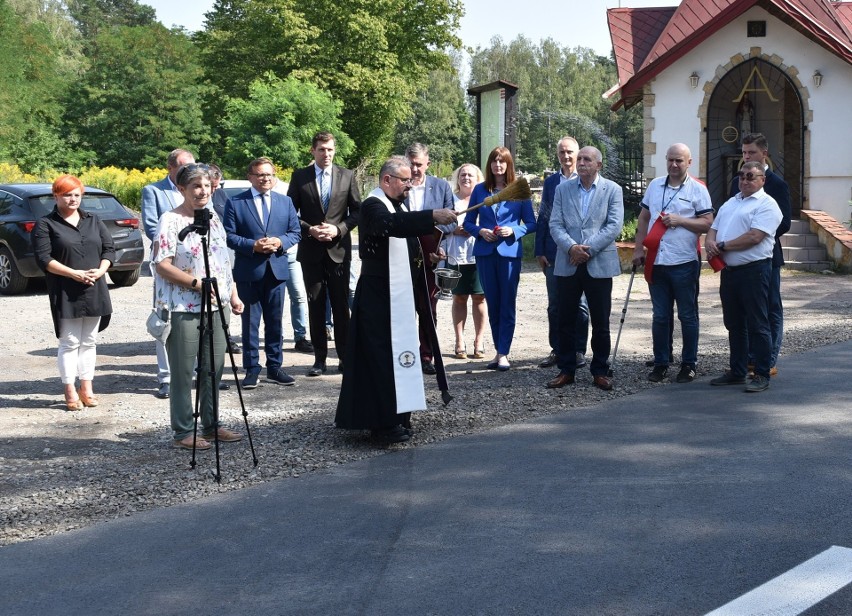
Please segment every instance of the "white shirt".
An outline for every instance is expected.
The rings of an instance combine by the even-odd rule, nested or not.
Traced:
[[[775,200],[762,189],[745,198],[740,193],[726,201],[720,209],[711,227],[717,231],[716,242],[730,241],[753,229],[762,231],[766,234],[762,241],[746,250],[725,251],[720,254],[728,266],[738,266],[772,257],[775,240],[774,234],[782,219],[782,214]]]
[[[412,185],[409,192],[408,201],[409,211],[422,211],[425,202],[426,182],[426,178],[424,175],[422,184],[417,186]]]
[[[262,223],[264,222],[262,201],[261,198],[261,194],[265,196],[267,206],[268,210],[267,214],[271,213],[271,194],[269,193],[261,193],[255,189],[252,187],[251,191],[253,196],[254,202],[258,216]]]
[[[663,212],[690,218],[698,217],[712,212],[712,201],[705,185],[689,176],[679,187],[671,187],[667,181],[669,176],[663,176],[651,180],[640,206],[650,211],[649,230]],[[683,227],[669,228],[662,236],[654,264],[668,266],[687,263],[698,259],[698,234]]]

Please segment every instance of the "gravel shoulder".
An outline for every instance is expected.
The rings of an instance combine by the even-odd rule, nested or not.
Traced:
[[[548,391],[543,386],[556,372],[536,367],[548,352],[544,277],[530,264],[522,275],[511,372],[497,373],[485,370],[486,361],[452,359],[453,339],[449,302],[441,302],[438,310],[439,334],[454,400],[443,408],[434,380],[426,380],[430,411],[414,415],[415,438],[405,444],[376,449],[364,433],[335,430],[333,418],[341,378],[335,371],[317,379],[304,377],[313,357],[292,351],[292,338],[285,342],[285,368],[298,379],[295,388],[267,384],[243,393],[247,418],[259,462],[255,468],[247,442],[221,445],[222,485],[213,482],[214,452],[198,452],[198,467],[190,469],[190,452],[172,449],[167,401],[155,399],[156,367],[154,344],[143,326],[150,308],[151,277],[130,288],[110,288],[115,312],[110,327],[100,335],[95,388],[102,405],[74,413],[65,411],[56,365],[56,344],[43,285],[33,285],[26,295],[0,298],[5,318],[0,324],[0,334],[6,342],[0,384],[0,546],[50,535],[143,511],[184,502],[277,479],[296,477],[401,448],[413,447],[532,418],[593,406],[602,400],[624,397],[651,387],[707,387],[706,380],[687,385],[648,383],[644,360],[650,357],[650,298],[642,275],[636,275],[615,366],[616,389],[608,393],[593,388],[588,371],[579,370],[577,386]],[[785,306],[785,334],[779,378],[784,378],[783,356],[852,338],[852,277],[784,272],[781,288]],[[722,323],[717,276],[706,270],[701,276],[699,378],[720,373],[727,366],[727,335]],[[246,431],[235,387],[221,395],[221,413],[225,425]],[[614,345],[630,276],[625,274],[615,279],[611,325]],[[676,331],[675,350],[677,355],[681,339]],[[489,334],[486,348],[493,353]],[[293,335],[287,321],[284,332]],[[472,351],[472,333],[466,345]]]

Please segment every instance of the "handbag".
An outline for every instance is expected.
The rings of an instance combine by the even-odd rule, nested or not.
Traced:
[[[171,330],[170,315],[168,309],[164,308],[159,310],[153,308],[146,321],[146,328],[150,335],[161,342],[165,344]]]

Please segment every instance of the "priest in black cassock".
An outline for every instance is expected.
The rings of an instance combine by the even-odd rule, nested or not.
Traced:
[[[411,188],[411,170],[407,158],[396,156],[386,161],[380,170],[379,185],[361,205],[359,225],[359,246],[362,265],[354,300],[344,366],[343,380],[335,418],[337,427],[347,429],[370,429],[375,440],[384,443],[404,442],[410,438],[410,412],[427,409],[420,361],[413,278],[423,275],[423,257],[417,237],[429,233],[436,224],[456,223],[456,213],[450,208],[409,212],[403,203]]]

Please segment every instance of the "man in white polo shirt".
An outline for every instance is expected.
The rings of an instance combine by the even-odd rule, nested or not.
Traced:
[[[708,259],[720,255],[726,265],[721,274],[720,292],[725,326],[729,333],[730,357],[730,370],[710,383],[715,386],[745,384],[749,351],[753,354],[755,363],[754,376],[745,388],[745,392],[758,392],[767,389],[769,385],[772,347],[768,313],[769,290],[775,232],[782,219],[782,214],[777,202],[764,191],[765,175],[763,165],[758,162],[746,162],[739,173],[740,193],[728,200],[721,208],[706,238],[705,247]]]
[[[705,185],[689,176],[688,169],[692,161],[690,150],[686,145],[679,143],[669,147],[666,155],[667,175],[651,181],[643,199],[638,222],[633,263],[638,266],[645,263],[645,277],[648,283],[652,302],[652,333],[654,357],[654,368],[647,378],[652,382],[660,382],[666,377],[671,359],[670,355],[673,320],[673,309],[676,302],[683,340],[680,371],[676,379],[680,384],[693,381],[696,375],[699,328],[697,293],[701,263],[698,252],[698,237],[708,231],[713,220],[712,202]],[[647,245],[648,253],[646,258],[643,242]]]

